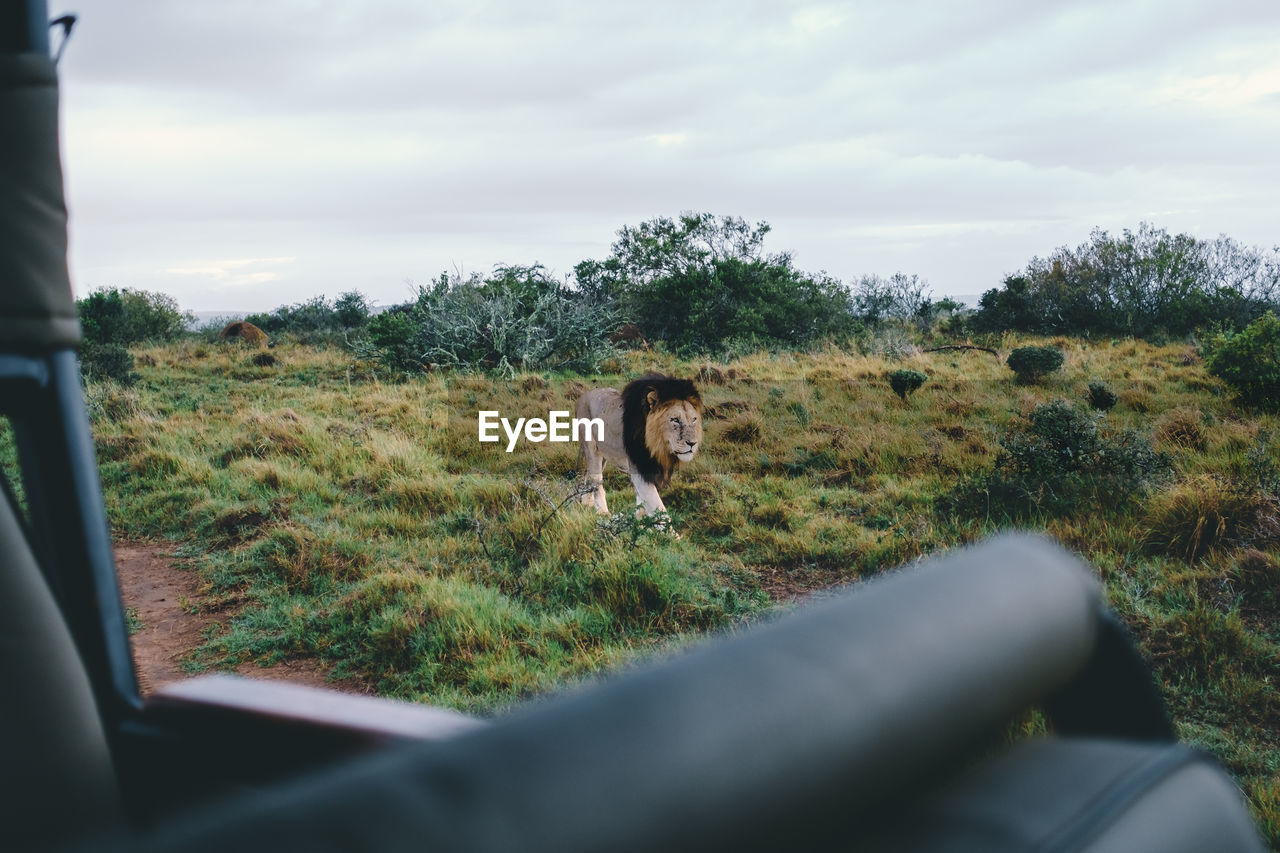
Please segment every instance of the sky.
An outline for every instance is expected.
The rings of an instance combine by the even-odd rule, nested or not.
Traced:
[[[77,295],[107,286],[167,292],[189,311],[249,312],[358,289],[377,305],[401,303],[441,272],[488,273],[497,265],[540,263],[563,277],[582,259],[607,257],[619,227],[701,210],[771,224],[766,250],[791,253],[797,267],[850,280],[865,274],[918,273],[940,296],[973,296],[1059,246],[1082,244],[1095,227],[1117,232],[1141,223],[1268,248],[1280,243],[1280,7],[1274,0],[1109,0],[1102,2],[871,0],[844,3],[666,0],[645,2],[313,0],[115,1],[79,6],[50,1],[51,17],[74,11],[80,19],[60,63],[64,170],[70,211],[71,267]]]

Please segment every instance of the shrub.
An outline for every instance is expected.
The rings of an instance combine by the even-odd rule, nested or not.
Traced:
[[[351,329],[362,327],[368,323],[370,316],[370,308],[364,295],[357,291],[349,291],[341,294],[334,303],[333,311],[337,323],[340,328]]]
[[[1007,365],[1016,373],[1018,381],[1022,383],[1034,383],[1060,368],[1064,361],[1063,353],[1055,347],[1025,346],[1013,350],[1007,360]]]
[[[928,377],[924,374],[918,371],[907,369],[900,369],[887,374],[891,389],[905,402],[909,395],[921,387]]]
[[[762,241],[771,228],[762,222],[752,226],[738,218],[691,212],[676,219],[658,218],[620,230],[610,257],[603,261],[589,260],[578,264],[575,270],[579,291],[614,306],[622,318],[636,323],[646,339],[666,341],[676,352],[711,354],[805,345],[822,339],[847,337],[859,327],[850,312],[849,294],[840,282],[823,274],[809,274],[795,269],[789,254],[764,254]]]
[[[1259,430],[1253,446],[1248,450],[1236,478],[1242,483],[1244,488],[1255,490],[1267,497],[1273,499],[1280,498],[1280,465],[1276,462],[1272,434],[1267,430]]]
[[[1145,438],[1131,431],[1108,436],[1099,431],[1098,418],[1061,400],[1037,406],[1023,422],[1012,423],[1000,441],[1002,449],[992,468],[961,483],[943,500],[956,511],[985,515],[998,511],[1017,518],[1034,509],[1056,515],[1091,509],[1098,505],[1119,505],[1142,493],[1169,474],[1169,465],[1166,455],[1156,452]]]
[[[1118,401],[1117,395],[1110,390],[1106,384],[1100,381],[1091,381],[1088,385],[1086,398],[1091,408],[1101,411],[1107,411],[1114,407]]]
[[[366,341],[358,343],[355,348],[358,355],[376,359],[398,370],[420,369],[423,365],[421,360],[417,357],[411,341],[415,332],[415,324],[410,310],[388,310],[373,317],[368,325]]]
[[[1044,334],[1107,334],[1148,337],[1185,334],[1210,324],[1240,326],[1280,302],[1280,250],[1265,251],[1243,246],[1224,236],[1208,242],[1187,234],[1174,235],[1143,222],[1137,229],[1114,236],[1099,228],[1091,233],[1089,241],[1075,249],[1060,247],[1047,258],[1033,258],[1024,270],[1005,279],[1003,288],[984,292],[974,322],[979,331],[1016,330]]]
[[[844,294],[838,282],[820,277],[812,277],[790,267],[789,259],[745,261],[732,259],[713,261],[707,268],[656,280],[634,291],[624,303],[629,316],[637,320],[650,338],[668,341],[677,352],[719,353],[737,342],[751,341],[750,349],[785,347],[805,344],[827,337],[839,337],[853,328],[853,322],[845,310]]]
[[[272,336],[288,334],[305,343],[326,343],[336,338],[341,339],[346,333],[365,328],[370,319],[370,310],[366,299],[358,290],[341,294],[335,302],[319,296],[296,304],[279,306],[271,312],[252,314],[245,321]]]
[[[173,298],[163,294],[137,290],[110,288],[94,292],[76,302],[84,340],[88,344],[112,344],[123,346],[148,341],[167,341],[178,337],[195,318],[182,312]]]
[[[115,343],[98,343],[87,341],[80,346],[79,357],[82,378],[87,382],[110,380],[125,386],[132,386],[140,378],[134,371],[135,362],[134,357],[125,346]]]
[[[517,370],[566,369],[584,371],[596,370],[601,360],[616,351],[608,336],[617,327],[617,316],[607,304],[569,289],[538,266],[497,268],[494,277],[483,281],[476,275],[460,280],[443,273],[430,287],[420,288],[416,301],[403,310],[381,313],[369,323],[367,339],[353,345],[358,355],[376,359],[397,370],[414,371],[429,366]]]
[[[1269,311],[1238,333],[1213,339],[1209,344],[1209,351],[1205,361],[1208,372],[1221,379],[1239,395],[1245,402],[1274,408],[1280,400],[1280,320],[1273,312]]]

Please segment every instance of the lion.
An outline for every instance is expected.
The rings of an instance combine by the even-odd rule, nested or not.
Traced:
[[[693,459],[702,442],[703,402],[693,382],[651,373],[630,383],[620,393],[612,388],[591,389],[579,397],[575,412],[576,418],[599,418],[604,422],[603,440],[596,440],[590,429],[580,446],[580,458],[585,459],[586,484],[591,490],[581,497],[584,504],[595,507],[600,514],[608,514],[603,478],[604,463],[610,462],[627,471],[635,489],[639,515],[655,515],[666,510],[657,489],[665,488],[678,464]]]

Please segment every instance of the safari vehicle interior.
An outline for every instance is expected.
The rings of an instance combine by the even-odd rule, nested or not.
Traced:
[[[76,358],[79,328],[66,265],[67,231],[58,142],[58,89],[43,0],[1,0],[0,5],[0,409],[14,454],[0,497],[0,739],[3,743],[0,845],[6,849],[221,850],[717,850],[721,849],[1024,850],[1262,850],[1234,783],[1207,755],[1177,743],[1150,673],[1105,603],[1088,567],[1045,539],[1012,534],[897,572],[809,607],[488,722],[422,706],[214,674],[139,696]],[[1033,705],[1049,720],[1052,734],[1008,743],[1011,723]]]

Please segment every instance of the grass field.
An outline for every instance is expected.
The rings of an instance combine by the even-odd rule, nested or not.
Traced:
[[[1273,845],[1280,844],[1280,444],[1276,416],[1238,408],[1188,345],[1053,339],[1067,354],[1064,368],[1037,385],[1018,385],[1002,360],[980,351],[915,352],[872,346],[868,355],[834,349],[811,354],[758,354],[728,363],[683,362],[662,354],[631,352],[612,360],[603,376],[436,374],[396,380],[343,352],[282,344],[269,350],[191,341],[136,350],[141,381],[133,388],[91,385],[88,396],[114,535],[176,541],[195,560],[207,585],[206,608],[238,605],[190,661],[193,669],[316,656],[389,695],[481,712],[497,712],[526,697],[671,646],[696,633],[740,625],[805,591],[866,578],[917,557],[977,539],[1011,523],[1045,530],[1089,559],[1157,670],[1181,735],[1212,750],[1237,777]],[[576,445],[522,443],[513,454],[477,441],[477,409],[530,417],[565,408],[587,386],[620,384],[650,369],[697,376],[708,410],[705,450],[663,493],[680,539],[637,523],[625,511],[605,521],[566,500],[574,489]],[[1038,404],[1064,398],[1081,409],[1089,381],[1104,381],[1120,402],[1097,422],[1106,436],[1132,431],[1158,451],[1163,474],[1128,497],[1104,486],[1077,483],[1072,507],[981,505],[983,478]],[[904,366],[928,374],[924,386],[904,401],[892,393],[884,374]],[[612,509],[626,511],[634,499],[624,474],[606,476]],[[1002,354],[1026,341],[1000,341]]]

